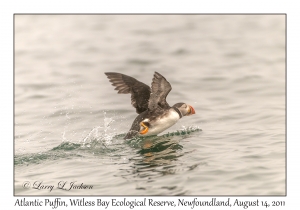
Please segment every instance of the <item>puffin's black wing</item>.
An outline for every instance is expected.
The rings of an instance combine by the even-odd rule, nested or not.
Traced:
[[[136,112],[139,114],[145,111],[148,107],[148,103],[150,95],[151,90],[149,86],[129,76],[123,74],[111,72],[105,72],[105,73],[112,85],[116,87],[115,90],[118,90],[118,93],[123,94],[131,93],[131,104],[136,108]]]
[[[149,101],[148,107],[151,112],[157,108],[160,108],[165,109],[170,108],[169,104],[166,102],[166,98],[168,94],[171,90],[172,88],[170,84],[162,75],[157,72],[155,72],[152,82],[151,90],[152,90]]]

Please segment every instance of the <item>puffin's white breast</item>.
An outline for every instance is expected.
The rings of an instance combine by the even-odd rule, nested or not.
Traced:
[[[177,112],[172,108],[164,115],[152,122],[148,122],[150,123],[149,131],[145,134],[141,136],[157,135],[175,124],[180,118]]]

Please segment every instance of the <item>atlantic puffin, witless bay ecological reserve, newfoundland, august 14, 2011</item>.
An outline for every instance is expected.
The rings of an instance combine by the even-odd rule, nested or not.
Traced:
[[[125,139],[130,139],[136,136],[147,136],[156,135],[162,132],[175,124],[178,120],[184,116],[195,114],[195,111],[193,107],[184,103],[177,103],[170,107],[166,100],[168,94],[172,88],[170,84],[162,75],[157,72],[155,72],[154,76],[152,81],[151,88],[147,85],[129,76],[119,73],[109,72],[105,72],[109,80],[118,92],[118,93],[123,94],[131,93],[131,103],[136,110],[137,113],[139,114],[134,121],[130,129],[124,138]]]

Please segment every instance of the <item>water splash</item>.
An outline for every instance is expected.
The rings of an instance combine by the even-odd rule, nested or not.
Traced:
[[[112,143],[112,140],[117,133],[111,131],[111,124],[116,121],[112,118],[106,117],[106,112],[104,112],[104,122],[103,126],[98,126],[93,128],[90,132],[82,141],[83,145],[87,147],[90,147],[92,144],[97,143],[101,143],[106,147]]]
[[[174,136],[179,136],[188,135],[194,132],[202,131],[203,130],[198,127],[200,126],[196,126],[192,125],[193,126],[181,126],[183,127],[179,130],[172,132],[170,132],[161,136],[165,137]]]
[[[65,136],[66,132],[65,127],[64,130],[62,133],[62,142],[66,141],[67,140]]]
[[[142,137],[144,136],[136,136],[131,139],[125,141],[126,143],[135,148],[141,147],[140,146],[140,144],[144,142],[146,140],[163,140],[165,139],[172,140],[176,139],[180,141],[181,140],[185,138],[189,138],[191,134],[196,133],[200,131],[202,131],[203,130],[198,127],[200,126],[191,125],[193,126],[181,126],[183,127],[179,130],[174,131],[164,134],[157,136],[157,135]],[[126,135],[119,135],[120,137],[124,137]]]

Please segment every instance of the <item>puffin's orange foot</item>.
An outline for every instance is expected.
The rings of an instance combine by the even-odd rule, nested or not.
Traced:
[[[140,126],[142,126],[144,129],[139,132],[141,134],[146,134],[147,133],[149,129],[148,126],[147,126],[142,122],[141,121]]]

